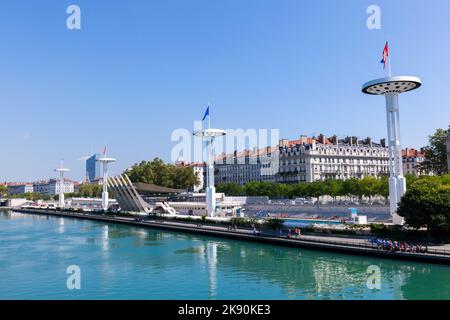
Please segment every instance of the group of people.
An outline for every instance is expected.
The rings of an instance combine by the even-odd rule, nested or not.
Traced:
[[[235,224],[233,225],[229,224],[231,225],[227,225],[227,230],[230,231],[237,231],[237,225]]]
[[[428,247],[427,245],[415,244],[410,244],[406,242],[393,241],[389,239],[377,239],[372,243],[376,244],[379,250],[385,250],[391,252],[402,252],[423,253],[427,253],[428,251]]]
[[[296,228],[292,230],[290,229],[288,230],[287,237],[288,239],[297,238],[301,237],[301,232],[300,228]]]

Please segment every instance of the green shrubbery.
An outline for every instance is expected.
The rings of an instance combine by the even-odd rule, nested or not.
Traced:
[[[406,193],[402,198],[399,205],[398,214],[404,217],[406,222],[409,226],[417,229],[425,226],[430,231],[448,233],[450,232],[450,173],[442,176],[421,177],[417,179],[409,185]]]

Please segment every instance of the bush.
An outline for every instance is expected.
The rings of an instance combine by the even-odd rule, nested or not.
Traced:
[[[422,177],[412,182],[407,191],[399,203],[398,214],[404,217],[407,225],[417,229],[425,227],[432,232],[446,233],[450,232],[450,174],[442,176]]]
[[[273,219],[266,220],[264,226],[266,226],[269,228],[274,229],[272,230],[277,230],[283,227],[284,223],[285,222],[281,219],[275,218],[271,218]]]

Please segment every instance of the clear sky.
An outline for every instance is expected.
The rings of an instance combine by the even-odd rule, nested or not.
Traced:
[[[77,159],[108,146],[108,154],[119,159],[111,168],[114,174],[138,161],[158,156],[168,161],[174,143],[169,140],[175,128],[192,129],[194,120],[201,120],[206,104],[210,101],[213,126],[223,128],[278,128],[284,138],[296,139],[300,134],[353,135],[378,139],[386,136],[384,98],[361,94],[361,87],[364,82],[387,75],[379,62],[385,40],[389,36],[393,75],[415,75],[421,77],[423,85],[420,89],[400,96],[403,147],[422,147],[437,127],[446,128],[450,122],[450,1],[313,0],[113,0],[29,1],[3,0],[0,7],[0,153],[0,181],[28,181],[53,177],[53,171],[62,157],[72,170],[68,177],[79,180],[84,176],[84,162]],[[71,3],[81,7],[81,30],[68,30],[66,9]],[[381,9],[381,30],[368,30],[366,7],[376,3]]]

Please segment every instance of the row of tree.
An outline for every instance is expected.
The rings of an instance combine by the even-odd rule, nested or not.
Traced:
[[[217,192],[223,192],[228,195],[237,196],[266,196],[272,198],[290,198],[288,199],[311,197],[318,199],[323,196],[329,196],[335,199],[338,197],[343,196],[359,198],[366,197],[370,199],[376,196],[387,198],[389,194],[388,178],[384,177],[379,179],[372,177],[365,177],[361,179],[352,178],[347,180],[338,180],[332,179],[324,181],[317,181],[309,183],[285,184],[270,182],[250,182],[243,185],[239,185],[234,183],[224,184],[217,185]],[[407,177],[408,181],[413,177]]]
[[[191,167],[183,166],[176,166],[172,164],[168,164],[159,158],[156,158],[151,161],[143,161],[140,163],[135,165],[126,172],[132,182],[140,182],[178,189],[187,189],[191,188],[198,183],[198,178]]]

